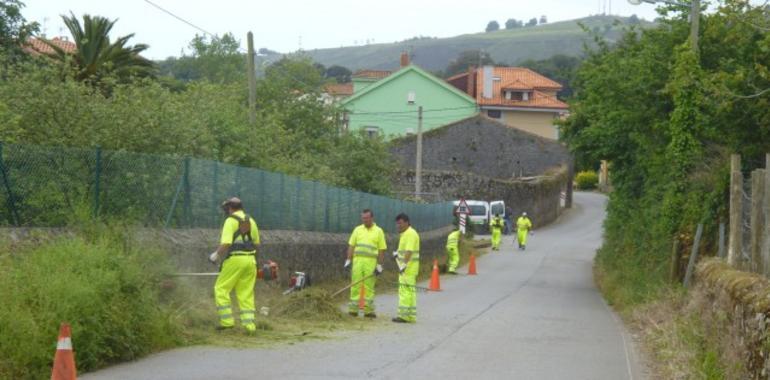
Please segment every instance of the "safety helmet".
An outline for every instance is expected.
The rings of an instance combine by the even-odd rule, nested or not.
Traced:
[[[228,208],[242,209],[242,201],[237,197],[232,197],[222,202],[221,206],[224,211],[228,211]]]
[[[527,212],[523,212],[522,215],[523,216],[527,216]]]

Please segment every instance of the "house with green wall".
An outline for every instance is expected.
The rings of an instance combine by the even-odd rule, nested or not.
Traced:
[[[377,72],[383,78],[371,78],[377,75],[366,75],[353,78],[353,94],[340,103],[346,114],[343,127],[350,131],[363,130],[372,135],[382,135],[387,138],[416,133],[418,126],[418,109],[421,105],[423,109],[422,131],[426,131],[470,117],[478,112],[475,99],[441,79],[412,64],[402,57],[402,68],[394,73]]]

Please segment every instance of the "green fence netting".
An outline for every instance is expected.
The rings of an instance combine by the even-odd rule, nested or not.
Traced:
[[[248,213],[256,218],[261,228],[272,229],[336,232],[346,232],[359,223],[359,212],[366,207],[373,210],[380,225],[388,232],[393,232],[395,215],[406,212],[418,230],[430,230],[449,225],[452,220],[452,205],[448,202],[428,204],[411,202],[339,188],[278,173],[206,160],[93,149],[59,148],[26,145],[0,144],[0,225],[51,227],[66,225],[73,215],[87,213],[100,216],[122,218],[150,227],[182,227],[215,228],[221,224],[223,216],[219,206],[224,199],[233,196],[241,197]]]

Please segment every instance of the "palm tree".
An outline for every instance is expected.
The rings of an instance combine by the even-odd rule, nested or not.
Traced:
[[[140,53],[148,48],[147,44],[125,45],[135,34],[131,34],[117,38],[114,42],[110,42],[109,33],[117,20],[112,20],[99,16],[83,15],[83,26],[72,12],[69,17],[62,15],[62,19],[69,30],[77,47],[75,53],[68,53],[58,46],[50,42],[45,41],[54,51],[52,57],[62,62],[69,62],[74,66],[76,79],[81,81],[96,82],[105,76],[112,75],[120,81],[124,82],[131,77],[141,77],[154,76],[156,68],[153,62],[141,56]]]

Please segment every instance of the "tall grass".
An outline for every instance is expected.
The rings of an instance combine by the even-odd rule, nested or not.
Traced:
[[[36,379],[49,377],[60,323],[65,321],[71,324],[78,371],[87,371],[116,362],[134,359],[153,351],[180,343],[180,332],[169,308],[160,302],[161,284],[169,271],[163,253],[156,249],[139,245],[132,238],[128,228],[118,225],[87,224],[76,228],[76,233],[40,243],[24,243],[16,246],[4,245],[0,250],[0,379]]]

